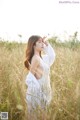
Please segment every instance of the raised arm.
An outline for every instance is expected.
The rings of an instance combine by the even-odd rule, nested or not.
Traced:
[[[43,58],[45,61],[46,62],[50,65],[48,66],[51,66],[55,60],[55,52],[53,48],[52,47],[49,42],[45,41],[47,42],[43,42],[45,43],[44,51],[46,54],[47,55],[43,56]]]

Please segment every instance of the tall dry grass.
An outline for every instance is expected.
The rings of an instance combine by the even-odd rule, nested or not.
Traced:
[[[38,118],[38,120],[80,120],[80,47],[79,47],[75,49],[71,49],[68,47],[58,46],[54,46],[54,47],[56,54],[56,59],[54,63],[51,68],[51,83],[52,89],[54,92],[52,101],[46,112],[41,110],[39,112],[41,113],[37,116]],[[0,42],[0,111],[4,111],[9,112],[9,120],[28,120],[27,115],[27,109],[26,98],[25,100],[27,86],[25,84],[25,79],[27,72],[27,71],[24,66],[25,55],[26,45],[24,44],[14,43]]]

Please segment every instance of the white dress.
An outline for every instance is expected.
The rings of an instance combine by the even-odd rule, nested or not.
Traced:
[[[30,110],[31,112],[31,110],[36,108],[39,107],[42,109],[42,108],[44,109],[50,102],[52,98],[52,92],[50,82],[50,75],[49,77],[50,71],[50,67],[53,63],[55,59],[55,54],[54,50],[49,43],[48,46],[46,46],[44,50],[46,54],[47,55],[45,55],[41,58],[40,59],[40,64],[43,68],[43,76],[39,79],[37,80],[35,76],[34,76],[30,71],[26,77],[26,83],[28,87],[27,89],[26,96],[26,100],[29,112]]]

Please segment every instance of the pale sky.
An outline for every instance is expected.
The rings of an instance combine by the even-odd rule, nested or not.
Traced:
[[[59,35],[62,40],[65,40],[63,39],[68,37],[67,36],[72,34],[76,31],[78,31],[80,37],[80,12],[80,0],[74,0],[74,2],[79,2],[77,3],[72,3],[72,0],[70,0],[66,1],[71,3],[59,3],[67,0],[0,0],[0,37],[11,40],[14,39],[18,40],[18,34],[20,34],[23,36],[22,39],[24,41],[30,36],[33,34],[43,35],[42,36],[49,34],[48,33],[51,35]]]

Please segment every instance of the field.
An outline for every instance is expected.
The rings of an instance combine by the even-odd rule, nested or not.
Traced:
[[[42,114],[38,116],[38,120],[80,120],[80,42],[78,42],[72,41],[63,43],[57,42],[54,40],[50,40],[51,43],[54,48],[56,54],[56,58],[54,63],[51,67],[50,76],[52,89],[54,92],[53,98],[51,103],[47,110],[47,112],[41,111],[40,114]],[[9,120],[27,120],[27,106],[26,101],[25,99],[27,86],[25,84],[25,78],[27,74],[28,71],[27,70],[24,66],[25,54],[25,52],[27,44],[13,42],[13,43],[6,42],[0,41],[0,112],[8,112],[9,116]]]

